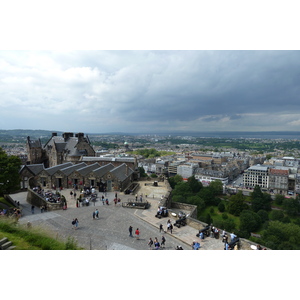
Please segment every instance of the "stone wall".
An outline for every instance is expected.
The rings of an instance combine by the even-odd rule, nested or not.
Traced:
[[[184,203],[174,202],[171,203],[171,208],[179,209],[184,210],[185,210],[189,211],[189,217],[197,219],[197,206]]]
[[[52,203],[48,202],[38,194],[33,191],[34,190],[28,189],[27,198],[27,202],[30,204],[40,208],[41,206],[45,206],[47,209],[47,211],[50,211],[62,209],[63,206],[62,203]]]

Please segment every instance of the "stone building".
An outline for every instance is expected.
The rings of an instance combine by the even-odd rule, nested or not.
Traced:
[[[269,188],[272,192],[281,194],[285,194],[288,192],[289,186],[289,169],[287,168],[283,168],[283,167],[279,169],[277,168],[270,168],[269,173]]]
[[[20,174],[21,178],[25,178],[21,181],[26,183],[26,188],[30,186],[32,188],[39,185],[42,189],[65,188],[76,188],[80,189],[92,186],[96,188],[100,191],[122,191],[128,187],[134,179],[135,172],[124,163],[115,167],[113,164],[109,163],[105,165],[101,166],[97,163],[88,165],[85,163],[74,164],[69,162],[45,169],[43,164],[35,165],[26,165],[21,169]]]
[[[95,152],[87,135],[85,138],[84,133],[75,134],[68,132],[66,132],[61,135],[63,136],[58,136],[57,133],[52,133],[52,137],[48,140],[44,146],[42,146],[40,139],[36,140],[33,140],[29,137],[27,137],[27,143],[26,143],[28,155],[28,164],[36,164],[43,163],[47,169],[47,167],[51,167],[62,164],[66,162],[70,162],[77,163],[82,156],[95,156]]]

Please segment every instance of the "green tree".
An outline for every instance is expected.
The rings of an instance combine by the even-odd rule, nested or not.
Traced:
[[[213,190],[208,187],[203,187],[198,194],[205,202],[206,206],[213,205],[218,205],[219,203],[216,199]]]
[[[256,185],[252,193],[251,192],[252,210],[255,212],[259,211],[260,209],[264,209],[263,206],[263,194],[259,186],[257,185]]]
[[[21,165],[21,161],[19,157],[15,156],[8,156],[4,150],[0,147],[0,196],[6,193],[10,193],[20,188],[20,178],[19,173]]]
[[[191,189],[189,185],[184,182],[179,182],[172,191],[172,197],[175,196],[180,196],[182,200],[181,202],[183,202],[187,203],[188,197],[192,196],[193,194]]]
[[[275,250],[286,250],[291,249],[300,250],[300,227],[293,223],[283,223],[279,221],[270,221],[267,229],[263,230],[262,235],[262,242],[265,246]]]
[[[278,194],[275,195],[275,201],[274,199],[275,203],[275,204],[280,205],[282,204],[284,199],[285,199],[284,195]]]
[[[257,213],[260,217],[262,221],[262,223],[263,223],[269,220],[268,212],[265,210],[259,210]]]
[[[283,206],[284,210],[288,215],[293,216],[297,216],[299,214],[300,208],[299,200],[297,197],[296,199],[292,198],[285,198],[283,202]]]
[[[260,228],[262,222],[260,216],[256,213],[252,211],[248,210],[245,210],[241,213],[240,218],[240,230],[243,231],[247,232],[249,233],[254,232]]]
[[[224,211],[225,213],[225,206],[223,202],[220,202],[218,206],[218,210],[223,213]]]
[[[173,177],[170,177],[169,180],[170,185],[173,190],[177,184],[181,182],[183,182],[183,177],[180,175],[178,174]]]
[[[189,176],[187,183],[190,187],[193,193],[198,193],[201,189],[203,187],[202,183],[198,181],[195,177],[196,176],[191,176],[190,178]]]
[[[221,181],[219,180],[215,180],[211,182],[208,187],[210,188],[208,189],[211,189],[215,196],[223,194],[223,185]]]
[[[144,168],[142,167],[138,167],[139,172],[141,177],[147,177],[147,175]]]
[[[228,212],[236,216],[239,216],[243,210],[245,210],[249,208],[247,204],[245,202],[245,197],[242,192],[243,191],[239,191],[236,195],[232,195],[229,200],[228,207]]]
[[[277,221],[282,221],[284,217],[284,215],[283,211],[279,210],[272,210],[270,213],[270,220],[274,221],[279,220]]]
[[[251,194],[252,210],[255,212],[257,212],[262,209],[269,211],[271,210],[271,206],[272,200],[271,195],[267,193],[262,193],[262,192],[259,186],[257,186],[259,185],[255,186],[254,190]]]

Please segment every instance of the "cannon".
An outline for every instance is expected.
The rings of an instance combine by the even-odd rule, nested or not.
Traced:
[[[185,226],[187,224],[186,219],[186,217],[182,217],[184,218],[181,218],[175,221],[174,226],[178,227],[179,229],[181,226]]]
[[[202,233],[208,237],[210,235],[210,231],[208,230],[210,230],[210,226],[206,226],[206,227],[200,230],[199,229],[199,233],[195,235],[198,237],[199,237],[201,232],[204,232]]]

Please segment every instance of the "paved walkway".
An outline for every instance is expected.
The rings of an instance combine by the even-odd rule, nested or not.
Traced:
[[[77,241],[78,245],[86,249],[133,250],[145,250],[149,249],[147,245],[150,236],[153,240],[156,236],[160,242],[162,234],[166,237],[166,249],[170,250],[175,249],[177,245],[181,245],[185,250],[189,250],[193,241],[201,241],[196,235],[198,231],[190,226],[186,226],[179,228],[175,227],[172,233],[159,233],[159,226],[161,223],[166,230],[167,219],[171,219],[172,223],[175,222],[175,218],[171,217],[159,219],[155,216],[161,196],[165,194],[166,190],[163,183],[159,183],[159,187],[141,186],[138,196],[142,194],[147,201],[151,204],[149,209],[143,210],[122,207],[120,203],[115,206],[113,201],[115,192],[107,193],[107,197],[110,201],[110,205],[103,205],[101,199],[102,193],[98,193],[98,197],[96,203],[90,203],[90,206],[77,208],[75,199],[70,196],[70,189],[63,190],[62,194],[66,197],[68,205],[68,209],[41,213],[39,208],[35,208],[35,213],[31,214],[31,206],[26,201],[27,192],[23,192],[10,195],[14,200],[19,201],[23,212],[23,217],[19,220],[20,224],[26,224],[29,220],[35,227],[40,226],[49,230],[57,238],[67,239],[69,237],[74,237]],[[201,244],[200,250],[223,250],[223,243],[219,240],[208,237]],[[139,228],[141,235],[139,240],[129,237],[128,227],[131,225],[134,229]],[[135,195],[126,195],[122,193],[117,193],[123,202],[129,199],[134,199]],[[79,219],[79,228],[76,230],[72,229],[71,220],[76,217]],[[99,219],[94,220],[91,215],[96,208],[99,210]],[[147,198],[143,195],[147,194]]]

